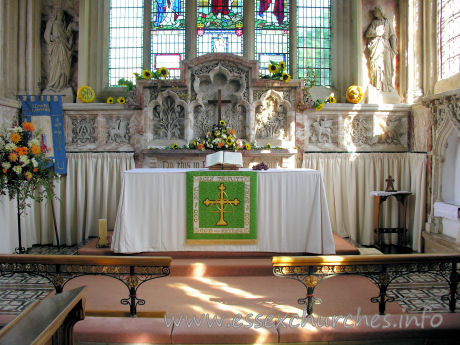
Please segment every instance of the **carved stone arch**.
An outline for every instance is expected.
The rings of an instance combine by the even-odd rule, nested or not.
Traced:
[[[191,135],[187,129],[188,115],[188,104],[183,100],[174,92],[167,90],[160,93],[159,94],[156,99],[152,100],[147,107],[147,116],[151,126],[148,126],[151,136],[150,145],[168,145],[176,141],[180,146],[186,143],[190,140]]]
[[[430,229],[431,232],[440,232],[442,227],[440,218],[434,216],[434,202],[438,201],[442,201],[442,187],[443,165],[447,148],[448,140],[455,128],[459,136],[460,134],[460,109],[459,105],[460,99],[460,94],[457,89],[453,92],[449,92],[444,95],[434,96],[423,104],[431,109],[432,123],[432,136],[433,140],[432,155],[431,182],[431,204],[429,217]]]
[[[254,141],[259,145],[264,145],[268,143],[278,146],[285,146],[286,143],[294,143],[295,119],[295,112],[292,107],[290,102],[284,100],[282,93],[271,89],[261,95],[260,99],[254,102],[252,106],[253,118],[252,127],[254,135]]]
[[[246,90],[246,79],[244,75],[237,75],[232,73],[226,68],[219,64],[206,73],[197,74],[193,82],[193,90],[196,95],[197,100],[191,103],[192,123],[195,136],[204,137],[206,133],[218,120],[218,107],[216,102],[212,103],[208,101],[217,101],[219,92],[221,93],[221,100],[226,102],[221,103],[222,119],[226,121],[228,127],[233,129],[238,137],[243,138],[247,138],[249,104],[243,95]]]

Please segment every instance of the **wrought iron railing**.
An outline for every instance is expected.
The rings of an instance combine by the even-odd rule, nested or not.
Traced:
[[[306,296],[298,299],[300,305],[307,305],[307,315],[313,314],[313,305],[321,302],[314,294],[315,289],[322,280],[339,275],[360,275],[369,278],[379,289],[379,295],[371,298],[371,303],[379,303],[379,314],[384,315],[386,302],[393,302],[394,298],[388,295],[387,291],[390,284],[399,277],[412,273],[429,273],[437,275],[449,285],[449,293],[441,298],[449,303],[449,311],[455,312],[456,301],[458,297],[457,287],[459,282],[459,275],[458,265],[460,261],[460,255],[450,254],[408,254],[404,255],[359,255],[337,256],[283,257],[273,257],[273,272],[275,276],[294,279],[302,284],[306,289]]]
[[[61,293],[65,285],[72,279],[86,275],[101,275],[111,277],[116,279],[123,283],[129,290],[129,296],[120,300],[122,305],[129,305],[130,309],[130,315],[134,317],[137,313],[137,305],[145,305],[145,300],[137,297],[137,291],[140,286],[150,280],[167,276],[170,274],[170,264],[172,260],[170,257],[139,257],[115,256],[51,255],[0,255],[0,276],[11,276],[17,273],[20,273],[44,277],[53,285],[57,293]]]

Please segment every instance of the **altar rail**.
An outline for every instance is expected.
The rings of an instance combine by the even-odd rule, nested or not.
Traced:
[[[272,262],[274,276],[293,279],[299,281],[307,290],[306,298],[298,298],[298,303],[302,305],[307,304],[307,315],[313,314],[313,304],[320,301],[314,296],[314,290],[322,280],[339,275],[361,275],[368,278],[379,287],[379,295],[370,299],[371,303],[379,303],[379,314],[384,315],[386,303],[395,301],[393,297],[387,295],[388,286],[397,278],[412,273],[430,273],[435,274],[446,281],[449,286],[449,293],[441,298],[449,302],[449,311],[455,312],[457,293],[457,287],[460,275],[457,266],[460,261],[460,255],[421,254],[417,255],[407,254],[403,255],[369,255],[292,257],[273,257]],[[409,283],[407,289],[411,289]]]
[[[8,277],[18,273],[24,273],[35,276],[40,276],[46,278],[54,287],[58,294],[62,292],[65,285],[72,279],[86,275],[100,275],[112,277],[122,282],[129,289],[129,297],[120,299],[121,304],[130,306],[130,316],[135,316],[137,313],[137,305],[144,305],[146,301],[137,297],[137,291],[140,286],[150,280],[167,276],[170,274],[170,265],[172,258],[166,257],[96,256],[86,256],[80,255],[76,256],[66,255],[25,255],[0,255],[0,276],[4,276]]]

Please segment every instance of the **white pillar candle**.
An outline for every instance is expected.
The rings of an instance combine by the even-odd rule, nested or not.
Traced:
[[[99,246],[103,246],[107,245],[107,219],[99,219]]]

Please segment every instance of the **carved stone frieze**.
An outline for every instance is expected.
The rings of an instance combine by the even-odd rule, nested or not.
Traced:
[[[96,142],[96,118],[72,118],[71,121],[72,130],[71,131],[72,136],[71,141],[72,144],[91,144]]]
[[[130,138],[129,119],[123,118],[115,118],[113,119],[107,119],[107,130],[106,143],[111,144],[129,144]]]

